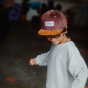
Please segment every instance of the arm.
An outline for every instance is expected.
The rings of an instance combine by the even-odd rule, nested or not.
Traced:
[[[69,58],[68,69],[70,73],[74,78],[74,80],[71,86],[71,88],[84,88],[88,77],[88,69],[82,57],[77,49],[78,48],[72,47],[70,47],[69,52]]]
[[[36,65],[46,66],[47,64],[47,60],[49,56],[49,51],[46,53],[38,55],[36,58],[34,58],[36,62]]]

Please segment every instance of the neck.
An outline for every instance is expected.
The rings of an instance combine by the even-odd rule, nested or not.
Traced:
[[[60,44],[70,41],[70,39],[68,37],[64,36],[62,40],[61,40],[59,44]]]

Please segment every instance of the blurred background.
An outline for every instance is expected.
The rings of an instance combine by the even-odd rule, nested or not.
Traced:
[[[46,52],[50,49],[51,43],[45,39],[45,38],[38,35],[37,32],[40,28],[40,18],[42,14],[49,10],[53,10],[52,9],[63,11],[63,12],[66,16],[68,21],[68,32],[70,37],[72,41],[74,41],[79,50],[87,65],[88,67],[88,0],[0,0],[0,88],[45,88],[46,74],[46,68],[48,67],[40,66],[30,66],[29,63],[29,59],[32,57],[36,57],[36,55]],[[88,86],[88,82],[87,80],[86,87]]]

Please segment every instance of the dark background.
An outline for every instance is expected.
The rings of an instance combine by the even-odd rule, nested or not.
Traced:
[[[54,9],[63,11],[66,16],[68,20],[68,29],[69,35],[72,41],[74,41],[84,59],[87,65],[88,65],[88,1],[86,0],[55,0],[57,1],[45,0],[38,1],[33,2],[28,0],[4,0],[0,0],[0,88],[45,88],[46,74],[46,67],[41,66],[30,66],[29,64],[29,60],[32,56],[33,58],[37,55],[41,53],[47,52],[50,49],[51,43],[45,38],[38,35],[37,32],[39,30],[40,26],[40,18],[43,13],[49,10]],[[88,82],[87,81],[86,86],[88,86]]]

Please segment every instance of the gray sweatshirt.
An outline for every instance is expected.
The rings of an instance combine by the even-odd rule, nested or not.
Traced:
[[[52,45],[50,50],[46,53],[38,55],[35,59],[36,60],[36,64],[39,65],[47,66],[47,73],[46,84],[46,88],[84,88],[88,77],[88,69],[81,55],[80,54],[80,53],[75,45],[71,40],[70,42],[68,42],[61,44],[56,45]]]

